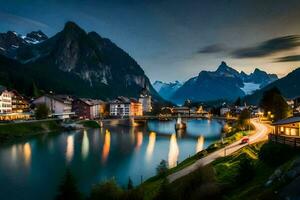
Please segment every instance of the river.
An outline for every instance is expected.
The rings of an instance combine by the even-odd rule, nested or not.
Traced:
[[[154,121],[149,121],[146,126],[142,127],[108,126],[98,129],[92,129],[41,135],[13,144],[9,144],[0,146],[0,189],[1,199],[19,200],[20,199],[53,199],[57,193],[57,189],[63,178],[66,168],[69,168],[76,179],[80,190],[86,194],[90,191],[92,185],[104,180],[113,178],[122,186],[126,185],[130,176],[135,185],[156,174],[156,168],[162,159],[166,160],[169,166],[174,167],[179,162],[201,150],[220,138],[221,127],[221,123],[215,120],[210,120],[201,119],[187,121],[187,132],[175,134],[174,125],[176,121],[168,121],[164,122]]]

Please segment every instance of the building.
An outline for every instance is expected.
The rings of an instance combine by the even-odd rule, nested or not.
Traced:
[[[117,116],[121,117],[130,116],[142,116],[143,114],[143,110],[142,103],[134,99],[121,96],[122,97],[119,97],[109,103],[110,109],[110,116]]]
[[[29,102],[26,98],[19,94],[16,90],[11,90],[13,91],[10,91],[12,99],[12,112],[15,113],[25,113],[30,111],[30,107]]]
[[[102,115],[103,117],[105,106],[105,102],[104,102],[100,100],[83,98],[79,98],[74,100],[72,105],[72,109],[76,116],[82,119],[96,119],[101,117]]]
[[[12,99],[11,94],[5,87],[0,85],[0,114],[5,114],[12,113]]]
[[[66,95],[58,95],[46,94],[34,100],[33,103],[34,105],[45,104],[49,109],[51,113],[51,116],[56,117],[63,119],[71,118],[69,117],[72,115],[74,115],[74,112],[72,112],[72,103],[73,99],[70,97]]]
[[[173,107],[172,109],[172,113],[175,115],[181,114],[182,115],[189,115],[191,113],[191,109],[188,107]]]
[[[148,89],[147,91],[146,87],[144,87],[141,92],[139,97],[139,101],[142,105],[144,114],[146,112],[151,112],[152,110],[152,99],[151,94],[150,96]]]
[[[286,136],[296,137],[300,137],[300,117],[291,117],[286,119],[285,119],[277,121],[278,122],[273,123],[274,128],[273,133],[273,134],[277,135]]]
[[[220,116],[225,116],[229,113],[230,113],[231,110],[229,109],[231,108],[223,107],[220,109]]]

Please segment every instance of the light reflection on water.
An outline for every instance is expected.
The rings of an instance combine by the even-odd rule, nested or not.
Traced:
[[[203,150],[204,148],[204,135],[203,137],[202,135],[198,137],[196,148],[196,153],[197,153]]]
[[[142,127],[106,126],[102,129],[93,129],[50,135],[38,136],[23,142],[4,146],[0,146],[0,193],[4,194],[3,199],[54,199],[57,189],[62,179],[66,168],[69,167],[77,180],[78,185],[83,192],[87,193],[93,184],[114,177],[119,184],[124,185],[128,183],[128,176],[132,179],[134,184],[139,184],[142,176],[144,180],[156,174],[156,168],[162,159],[166,160],[170,167],[175,167],[177,163],[182,161],[189,156],[205,148],[212,142],[220,137],[221,124],[213,120],[209,123],[204,120],[192,120],[187,122],[188,126],[187,133],[182,133],[181,138],[174,133],[174,122],[162,122],[152,121],[148,122],[148,126]],[[44,180],[47,180],[47,188],[44,184]]]
[[[87,131],[85,130],[84,130],[82,142],[82,146],[81,150],[82,154],[82,158],[85,160],[87,158],[89,151],[89,140],[87,135]]]
[[[168,164],[169,168],[175,167],[177,164],[179,153],[179,148],[177,143],[176,134],[172,134],[170,138],[170,142],[168,158]]]
[[[66,155],[66,159],[67,163],[71,162],[74,154],[74,135],[69,135],[67,136],[67,140]]]
[[[111,139],[111,135],[109,131],[110,130],[106,130],[105,135],[103,148],[102,155],[102,163],[106,163],[107,159],[109,155],[110,147]]]
[[[156,137],[156,133],[154,132],[150,132],[148,146],[147,145],[146,155],[146,159],[148,162],[151,161],[152,155],[154,150]]]

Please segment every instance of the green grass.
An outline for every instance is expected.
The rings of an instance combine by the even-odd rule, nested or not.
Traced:
[[[14,140],[32,136],[34,135],[43,134],[41,133],[56,131],[63,130],[58,120],[49,120],[47,121],[38,121],[32,122],[16,123],[4,124],[0,124],[0,143],[2,143],[9,142]]]
[[[86,121],[81,121],[77,123],[81,124],[86,128],[100,128],[100,126],[96,121],[92,120],[84,120]]]

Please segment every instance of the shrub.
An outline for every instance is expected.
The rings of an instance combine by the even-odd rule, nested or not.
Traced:
[[[166,174],[168,169],[167,164],[168,163],[164,160],[162,160],[156,169],[157,173],[157,175],[162,175],[162,176]]]
[[[68,199],[79,200],[83,199],[82,196],[82,195],[79,191],[77,187],[76,181],[72,174],[71,173],[69,169],[67,169],[65,176],[63,181],[59,187],[59,193],[56,197],[55,199],[58,200],[64,200]]]
[[[271,166],[278,166],[282,164],[288,160],[296,154],[295,150],[291,147],[287,145],[281,144],[276,144],[272,142],[267,142],[269,143],[264,144],[259,152],[259,159]]]
[[[49,110],[49,109],[46,104],[40,104],[38,105],[37,106],[35,112],[35,118],[38,119],[44,119],[48,117],[50,111]]]
[[[95,185],[92,189],[91,194],[89,198],[91,200],[99,200],[97,199],[106,200],[113,200],[120,199],[122,195],[122,191],[121,188],[119,188],[114,179]]]
[[[244,158],[242,159],[241,159],[238,170],[237,178],[236,179],[238,183],[244,183],[251,180],[253,178],[254,174],[255,171],[253,162],[248,158]]]

